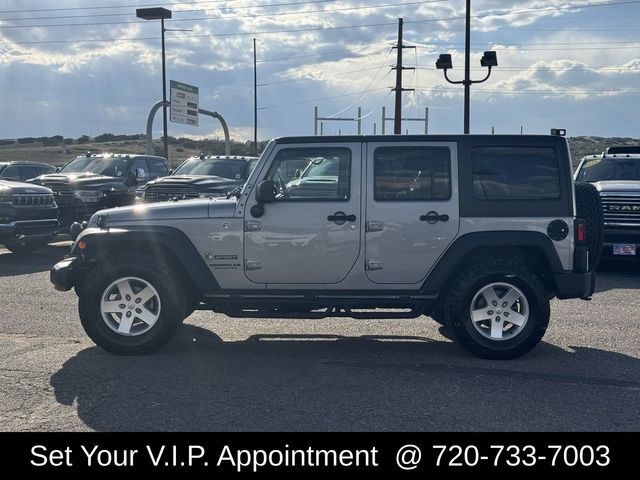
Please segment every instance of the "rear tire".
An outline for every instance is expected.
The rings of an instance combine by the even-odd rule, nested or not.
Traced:
[[[595,271],[601,259],[602,255],[604,236],[604,217],[601,198],[595,186],[589,183],[581,182],[575,184],[577,218],[584,219],[586,226],[586,234],[585,243],[589,251],[589,271]]]
[[[448,327],[458,341],[470,352],[480,357],[490,359],[511,359],[519,357],[532,349],[539,343],[547,328],[550,315],[549,296],[544,284],[538,276],[519,261],[508,258],[496,258],[477,262],[461,273],[452,283],[446,295],[444,306],[445,319]]]
[[[98,265],[87,275],[79,289],[79,311],[81,322],[88,336],[100,347],[112,353],[124,355],[140,355],[155,351],[170,340],[178,326],[185,318],[185,295],[183,287],[170,267],[154,258],[132,254],[112,258]]]

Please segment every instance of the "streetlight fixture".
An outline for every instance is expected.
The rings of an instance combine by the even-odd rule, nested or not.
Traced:
[[[466,0],[466,7],[465,47],[465,73],[464,80],[454,81],[448,78],[447,70],[453,68],[451,54],[441,54],[436,62],[436,68],[440,70],[444,70],[444,76],[447,81],[452,84],[461,84],[465,86],[464,95],[464,133],[469,135],[470,111],[470,85],[485,82],[491,76],[492,67],[498,66],[496,51],[485,51],[480,63],[482,67],[488,67],[487,75],[481,80],[471,80],[470,75],[470,10],[471,12],[470,0]]]
[[[165,31],[164,20],[172,18],[172,14],[171,10],[159,7],[157,8],[146,8],[136,9],[136,17],[146,20],[161,20],[162,58],[162,76],[163,98],[163,135],[164,155],[167,160],[169,160],[168,149],[168,137],[167,114],[166,74],[165,43]]]

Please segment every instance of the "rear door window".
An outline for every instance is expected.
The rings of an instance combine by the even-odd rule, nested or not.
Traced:
[[[445,147],[381,147],[376,149],[374,155],[374,200],[379,201],[423,201],[446,200],[451,197],[450,149]]]

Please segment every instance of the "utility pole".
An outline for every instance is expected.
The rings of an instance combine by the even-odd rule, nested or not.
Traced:
[[[398,43],[393,48],[397,49],[397,59],[396,66],[391,68],[396,70],[396,81],[395,88],[391,89],[395,92],[395,105],[394,128],[394,134],[401,134],[402,108],[402,91],[412,91],[415,89],[404,89],[402,86],[402,75],[404,70],[415,69],[412,67],[404,67],[402,55],[403,49],[408,48],[417,48],[414,46],[412,47],[403,45],[403,18],[398,18]]]
[[[470,88],[471,84],[470,71],[470,47],[471,37],[470,24],[471,0],[466,0],[466,13],[465,36],[465,62],[464,87],[464,133],[469,135],[470,129]]]
[[[253,49],[254,71],[254,143],[253,152],[256,157],[258,153],[257,135],[258,123],[258,116],[257,93],[257,63],[256,44],[256,40],[254,37],[253,42]]]

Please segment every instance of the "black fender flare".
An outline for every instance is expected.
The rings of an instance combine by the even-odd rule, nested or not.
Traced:
[[[453,242],[439,259],[420,289],[425,293],[437,295],[450,279],[460,271],[461,265],[466,256],[475,251],[488,248],[499,248],[507,252],[514,249],[528,249],[533,248],[541,252],[546,259],[551,270],[548,274],[561,273],[565,271],[552,240],[544,233],[529,231],[492,231],[488,232],[478,232],[462,235]]]
[[[100,261],[104,257],[118,252],[134,250],[161,256],[169,252],[172,256],[174,261],[182,270],[196,288],[203,292],[215,291],[220,289],[218,282],[203,258],[184,232],[176,228],[164,226],[141,226],[105,229],[91,228],[84,231],[74,244],[71,255],[81,258],[83,266],[90,266],[92,262]],[[83,250],[78,249],[78,244],[81,240],[85,242],[86,246]]]

